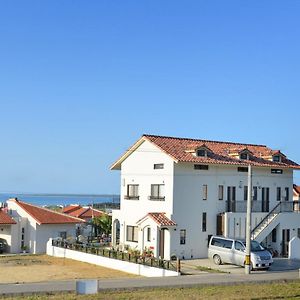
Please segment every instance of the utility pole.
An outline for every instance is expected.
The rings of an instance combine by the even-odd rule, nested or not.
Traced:
[[[250,164],[249,163],[248,170],[248,183],[247,200],[247,204],[246,231],[246,248],[245,267],[245,274],[250,274],[251,272],[251,211],[252,191],[252,169]]]

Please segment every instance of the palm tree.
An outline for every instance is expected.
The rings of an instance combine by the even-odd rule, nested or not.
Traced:
[[[112,226],[112,217],[106,214],[104,214],[98,217],[94,217],[92,221],[94,225],[97,232],[104,233],[108,236],[111,232]]]

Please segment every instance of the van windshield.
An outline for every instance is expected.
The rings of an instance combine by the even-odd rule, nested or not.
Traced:
[[[264,251],[265,249],[256,241],[251,241],[251,251],[253,252]],[[244,243],[245,245],[246,248],[246,243]]]

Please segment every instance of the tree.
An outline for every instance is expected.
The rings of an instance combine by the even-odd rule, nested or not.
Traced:
[[[97,232],[104,233],[108,236],[111,232],[112,226],[112,217],[106,214],[104,214],[98,217],[94,217],[92,221],[95,227]]]

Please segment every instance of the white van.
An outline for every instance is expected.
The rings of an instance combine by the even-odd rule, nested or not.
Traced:
[[[223,263],[233,264],[237,265],[244,266],[245,262],[245,253],[246,245],[245,240],[227,238],[218,236],[212,236],[209,243],[208,253],[208,257],[213,260],[215,264],[219,265]],[[259,243],[255,241],[251,241],[251,269],[268,269],[272,265],[273,261],[272,257],[269,251],[265,250]]]

